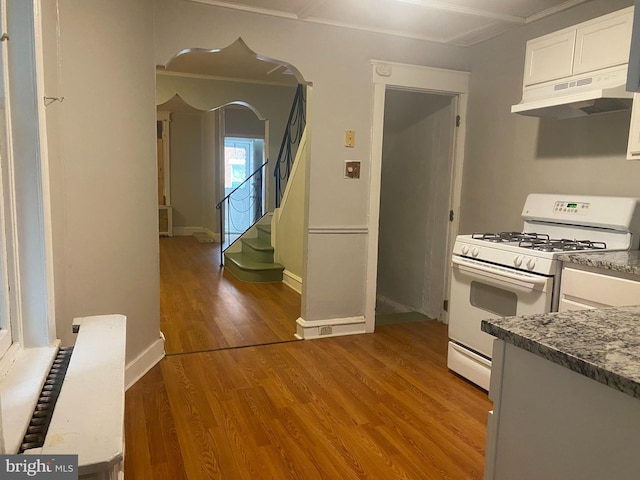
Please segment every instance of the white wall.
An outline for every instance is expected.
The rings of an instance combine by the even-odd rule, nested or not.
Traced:
[[[56,8],[47,8],[45,39],[60,39],[45,44],[47,68],[45,89],[48,96],[64,96],[64,102],[51,104],[47,110],[48,131],[50,135],[50,157],[57,335],[67,344],[74,341],[70,325],[74,317],[97,314],[120,313],[127,315],[127,359],[131,361],[159,338],[159,280],[155,127],[155,67],[154,58],[153,0],[58,0],[59,32],[54,31]]]
[[[467,54],[464,49],[399,38],[234,11],[213,6],[170,0],[156,0],[156,28],[159,33],[156,44],[156,64],[165,64],[181,49],[193,47],[213,49],[226,47],[241,37],[249,48],[263,56],[292,64],[314,88],[309,173],[309,224],[310,230],[306,270],[307,280],[303,294],[303,319],[314,320],[357,316],[364,314],[366,231],[361,234],[351,233],[367,225],[369,177],[370,138],[373,92],[370,59],[377,59],[463,70],[467,69]],[[343,175],[344,163],[347,159],[363,161],[360,181],[344,180]],[[344,132],[348,129],[356,131],[356,148],[344,148]]]
[[[534,192],[618,195],[640,196],[640,162],[625,161],[630,113],[618,113],[563,120],[529,118],[510,113],[510,106],[521,101],[525,48],[527,40],[634,4],[631,0],[594,0],[557,15],[514,30],[502,36],[471,49],[471,72],[467,137],[460,232],[518,230],[522,229],[521,210],[527,194]]]
[[[381,313],[400,311],[416,311],[434,318],[439,317],[442,301],[443,270],[446,240],[452,133],[452,97],[388,89],[386,93],[380,209],[377,294],[380,300]]]

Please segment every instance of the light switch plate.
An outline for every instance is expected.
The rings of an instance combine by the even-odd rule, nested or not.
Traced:
[[[353,148],[355,145],[355,131],[351,130],[346,130],[345,135],[345,146],[348,147]]]

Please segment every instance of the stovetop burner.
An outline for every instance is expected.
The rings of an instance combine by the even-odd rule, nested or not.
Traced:
[[[588,240],[553,239],[548,239],[546,240],[523,240],[519,242],[519,247],[548,252],[561,252],[572,251],[591,250],[606,249],[606,242],[595,242]]]
[[[495,243],[517,243],[519,247],[534,250],[546,252],[560,252],[586,250],[590,250],[607,249],[606,242],[596,242],[588,240],[562,239],[550,239],[549,235],[545,234],[524,232],[500,232],[498,233],[476,233],[472,234],[472,238]]]

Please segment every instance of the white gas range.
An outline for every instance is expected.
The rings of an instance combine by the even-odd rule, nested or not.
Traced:
[[[480,330],[480,320],[498,317],[536,314],[557,311],[560,283],[561,263],[557,258],[560,253],[571,251],[589,251],[638,249],[640,238],[640,198],[542,194],[532,194],[527,197],[523,210],[524,227],[522,232],[480,233],[458,236],[453,248],[451,286],[449,308],[449,328],[448,367],[488,391],[489,384],[493,338]]]

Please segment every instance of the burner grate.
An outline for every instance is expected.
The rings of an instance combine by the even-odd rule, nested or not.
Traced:
[[[544,234],[521,232],[500,232],[498,233],[476,233],[472,234],[472,238],[497,243],[517,242],[528,241],[549,241],[549,235]]]
[[[519,247],[540,251],[549,252],[561,252],[572,251],[593,250],[606,249],[606,242],[595,242],[588,240],[555,239],[543,239],[539,240],[535,239],[528,239],[519,241]]]

